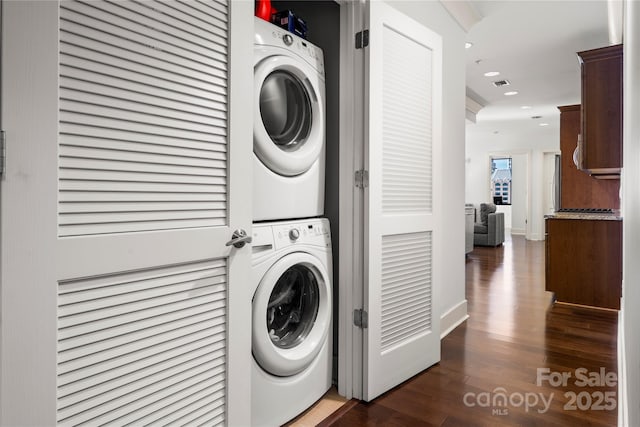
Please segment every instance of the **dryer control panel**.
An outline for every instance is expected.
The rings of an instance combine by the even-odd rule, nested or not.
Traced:
[[[324,59],[322,49],[300,37],[259,18],[255,20],[255,26],[256,34],[254,44],[259,45],[265,45],[281,47],[296,53],[317,70],[324,74]]]

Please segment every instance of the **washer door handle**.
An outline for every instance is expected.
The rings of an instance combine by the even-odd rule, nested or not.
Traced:
[[[246,231],[242,229],[237,229],[239,230],[235,230],[230,241],[226,242],[225,246],[230,246],[232,245],[237,248],[241,248],[245,246],[246,243],[252,243],[252,236],[247,235]]]

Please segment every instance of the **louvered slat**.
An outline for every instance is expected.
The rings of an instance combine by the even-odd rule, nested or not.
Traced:
[[[225,157],[227,149],[225,136],[221,135],[209,135],[206,139],[197,138],[201,135],[194,134],[195,138],[189,139],[185,138],[180,140],[178,144],[173,135],[146,133],[139,132],[135,133],[129,132],[125,129],[112,129],[101,127],[94,127],[81,124],[59,122],[60,134],[70,135],[69,139],[81,140],[83,142],[78,146],[85,146],[90,147],[95,145],[101,149],[104,140],[104,144],[112,144],[116,141],[122,144],[131,144],[131,152],[151,146],[150,150],[154,155],[158,152],[184,151],[184,156],[189,157],[196,150],[210,152],[211,159]],[[203,153],[199,157],[210,158]],[[78,145],[69,142],[68,145]]]
[[[210,339],[187,345],[173,350],[171,358],[156,357],[152,359],[158,362],[151,365],[144,365],[140,362],[134,363],[89,377],[84,377],[77,381],[71,382],[60,389],[60,402],[72,398],[74,393],[83,393],[88,397],[99,395],[109,390],[116,389],[122,385],[140,380],[163,371],[173,366],[177,366],[196,358],[209,357],[215,358],[224,357],[224,349],[218,348],[223,346],[225,342],[215,342]]]
[[[227,12],[225,7],[219,9],[219,14],[208,14],[209,19],[198,20],[194,26],[194,20],[187,28],[176,16],[179,12],[172,10],[168,13],[164,13],[158,7],[158,2],[92,2],[91,6],[98,8],[122,20],[125,26],[130,25],[130,16],[135,16],[137,21],[157,31],[172,34],[181,39],[188,40],[209,49],[214,48],[221,52],[227,53],[226,38],[227,23],[219,18],[226,16]],[[192,8],[197,8],[201,5],[194,1],[188,5]],[[206,8],[216,5],[211,3],[204,6]]]
[[[191,168],[192,173],[202,171],[196,167],[215,168],[223,168],[226,162],[226,153],[206,153],[201,150],[189,149],[181,149],[173,154],[171,148],[165,146],[145,144],[129,141],[116,141],[108,139],[84,138],[69,136],[68,140],[74,144],[66,148],[67,154],[66,158],[60,161],[71,162],[75,159],[90,160],[104,160],[106,152],[112,161],[116,161],[132,163],[168,166],[179,166]]]
[[[162,31],[162,24],[158,22],[152,22],[147,26],[137,20],[137,14],[130,12],[130,19],[123,19],[109,11],[99,9],[91,2],[78,2],[68,7],[62,4],[60,18],[66,23],[65,32],[83,37],[115,47],[121,46],[132,52],[139,52],[151,57],[170,58],[172,62],[187,61],[191,67],[196,68],[196,64],[202,64],[217,68],[223,68],[216,60],[226,63],[227,48],[224,44],[213,43],[197,35],[192,35],[188,41],[176,35],[176,31],[166,32]],[[152,52],[140,49],[139,45],[152,46],[163,55],[156,55]],[[146,16],[147,10],[140,18],[142,22]],[[183,27],[189,29],[189,23]]]
[[[212,260],[126,273],[61,282],[58,287],[58,422],[62,425],[72,425],[113,423],[119,425],[167,413],[167,408],[175,408],[180,417],[190,414],[195,417],[201,416],[203,410],[223,414],[226,360],[226,266],[223,260]]]
[[[60,237],[215,226],[226,225],[227,162],[228,12],[226,1],[152,2],[65,1],[60,3],[59,195],[58,228]]]
[[[89,74],[93,74],[90,81],[103,82],[115,87],[136,88],[142,93],[162,93],[162,89],[175,92],[180,96],[200,96],[207,101],[224,103],[226,91],[222,88],[210,85],[192,71],[169,64],[158,63],[145,57],[139,58],[118,57],[108,54],[111,49],[97,44],[94,49],[76,46],[70,42],[87,44],[86,40],[72,38],[67,44],[67,48],[61,54],[61,61],[66,67],[60,70],[62,77],[81,79]],[[135,60],[146,61],[142,63],[135,62]],[[103,51],[95,51],[101,47]],[[164,64],[166,68],[159,68]],[[65,42],[64,38],[61,42]],[[84,59],[88,57],[92,59]]]
[[[431,69],[431,53],[429,49],[396,33],[392,30],[385,28],[384,42],[383,93],[383,150],[382,173],[382,214],[414,212],[430,213],[432,209],[432,125],[431,108],[432,91],[430,75],[425,76]]]
[[[76,194],[71,197],[67,195],[59,199],[59,202],[67,203],[80,202],[94,202],[99,203],[103,201],[105,195],[111,199],[108,203],[125,202],[165,202],[169,203],[173,201],[206,202],[226,201],[226,194],[222,193],[218,194],[206,193],[176,193],[168,195],[166,194],[142,193],[138,192],[129,193],[105,192],[83,192],[80,194]]]
[[[431,232],[423,232],[397,235],[383,236],[382,245],[381,320],[381,341],[383,351],[417,335],[430,330],[431,326],[432,304],[432,285],[431,266],[432,252]]]

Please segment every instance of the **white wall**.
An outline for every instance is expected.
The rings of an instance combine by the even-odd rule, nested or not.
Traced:
[[[544,192],[544,152],[553,151],[559,151],[559,127],[555,125],[523,132],[521,127],[507,128],[495,133],[491,123],[467,123],[466,130],[465,156],[466,160],[466,176],[465,199],[467,203],[479,204],[490,200],[490,155],[526,155],[528,159],[528,208],[526,230],[526,238],[533,240],[542,240],[544,236],[543,208]]]
[[[443,42],[443,123],[442,132],[443,142],[442,159],[434,159],[444,165],[442,181],[446,184],[443,193],[443,224],[445,239],[442,255],[449,267],[444,277],[446,281],[437,288],[437,302],[440,315],[444,317],[441,323],[441,329],[448,329],[448,325],[466,318],[465,279],[464,261],[465,262],[464,184],[465,98],[465,53],[464,49],[465,33],[438,1],[388,1],[392,6],[421,23],[426,27],[442,36]]]
[[[496,205],[496,212],[504,213],[504,219],[505,233],[511,233],[512,223],[512,205]],[[479,214],[480,213],[476,212],[477,217],[476,222],[480,222]]]
[[[512,196],[511,229],[511,233],[524,235],[526,232],[528,209],[528,154],[516,154],[512,156]]]
[[[622,413],[627,419],[619,418],[619,426],[640,426],[640,335],[638,331],[640,320],[640,267],[638,261],[640,254],[640,187],[640,122],[636,118],[640,116],[640,2],[628,0],[626,2],[624,41],[624,98],[624,160],[622,182],[623,244],[623,297],[621,315],[621,325],[622,331],[618,348],[624,350],[621,368],[624,380],[622,394],[625,399],[621,399]]]

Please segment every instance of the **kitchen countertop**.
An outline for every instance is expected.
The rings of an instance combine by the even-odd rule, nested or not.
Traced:
[[[595,213],[573,212],[557,212],[552,214],[548,214],[543,217],[546,219],[562,219],[585,220],[604,220],[621,221],[622,217],[619,211],[615,211],[612,213]]]

